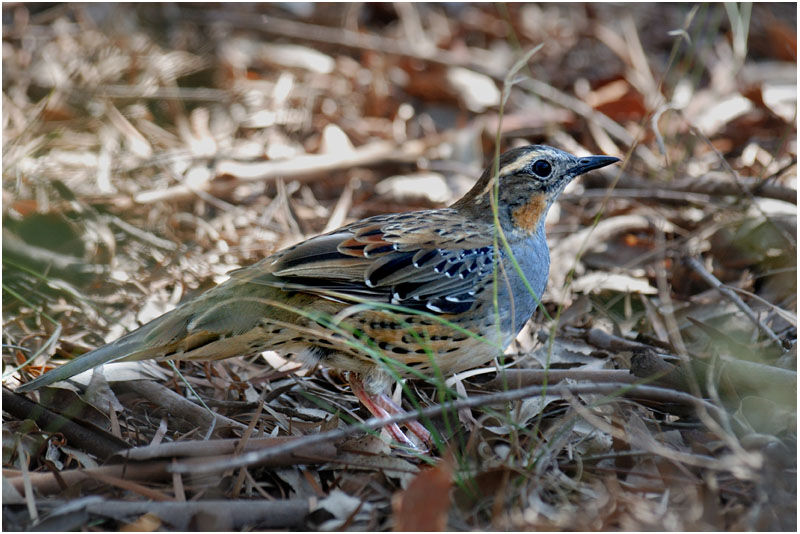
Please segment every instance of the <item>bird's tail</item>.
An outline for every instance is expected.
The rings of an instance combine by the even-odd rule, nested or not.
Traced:
[[[180,337],[182,325],[185,329],[186,319],[183,307],[179,307],[157,318],[139,328],[106,345],[97,348],[28,382],[17,388],[17,392],[26,392],[56,383],[103,364],[124,360],[142,360],[156,357],[165,352],[166,341],[165,337]],[[162,334],[166,332],[170,333],[166,336]]]
[[[118,361],[124,359],[143,359],[149,356],[139,354],[147,351],[143,349],[142,340],[150,334],[166,316],[162,316],[127,334],[114,341],[89,352],[34,379],[17,388],[16,392],[25,392],[37,389],[64,380],[102,364]]]
[[[268,314],[270,291],[278,291],[267,286],[257,285],[233,279],[192,300],[188,301],[137,329],[108,344],[91,351],[17,388],[17,392],[26,392],[61,381],[102,364],[123,360],[129,361],[155,358],[174,359],[218,359],[246,353],[249,347],[231,341],[232,337],[240,336],[245,344],[248,340],[244,334],[252,331],[260,319]]]

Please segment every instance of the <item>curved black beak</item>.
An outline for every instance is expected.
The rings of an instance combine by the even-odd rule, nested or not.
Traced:
[[[579,175],[595,169],[601,168],[619,161],[621,160],[615,157],[600,155],[592,156],[580,158],[577,165],[569,170],[569,173],[573,176],[577,176]]]

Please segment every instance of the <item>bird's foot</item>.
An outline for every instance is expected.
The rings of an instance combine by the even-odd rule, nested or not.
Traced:
[[[384,419],[396,415],[407,413],[399,406],[385,393],[374,394],[367,391],[360,376],[350,372],[348,377],[352,391],[373,416],[380,419]],[[431,441],[431,433],[421,424],[415,420],[411,420],[404,423],[408,430],[418,438],[423,447],[418,446],[410,437],[403,432],[397,423],[389,423],[385,427],[393,439],[415,452],[427,452]]]

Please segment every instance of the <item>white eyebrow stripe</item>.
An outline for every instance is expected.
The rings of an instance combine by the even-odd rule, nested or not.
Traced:
[[[514,173],[526,166],[529,162],[542,156],[541,152],[535,151],[522,155],[504,166],[498,169],[498,176],[503,177]],[[496,177],[487,182],[487,184],[481,192],[476,198],[478,202],[485,194],[489,192],[494,185]]]

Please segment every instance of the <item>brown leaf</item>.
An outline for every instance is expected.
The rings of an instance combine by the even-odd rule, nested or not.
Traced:
[[[132,523],[125,525],[120,528],[120,532],[152,532],[157,530],[163,525],[159,517],[153,514],[148,513],[141,516]]]
[[[766,27],[769,47],[773,57],[786,61],[793,62],[797,62],[797,38],[796,31],[779,21],[773,19]]]
[[[452,460],[444,460],[436,466],[422,471],[410,482],[405,491],[395,494],[392,500],[394,519],[394,531],[445,531],[447,522],[447,516],[451,505],[452,469]]]
[[[647,112],[643,96],[638,92],[623,79],[617,79],[601,86],[591,92],[587,97],[587,101],[592,107],[619,122],[640,120]]]

